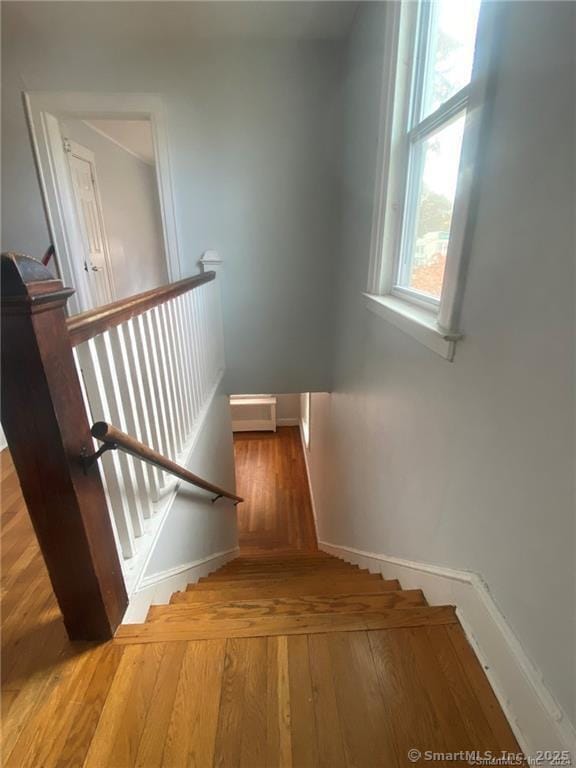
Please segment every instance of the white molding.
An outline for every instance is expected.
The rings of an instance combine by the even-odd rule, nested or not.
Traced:
[[[461,307],[473,233],[476,204],[481,180],[480,165],[482,161],[481,146],[487,129],[496,88],[496,75],[500,60],[501,39],[500,33],[504,26],[499,3],[482,3],[478,22],[477,39],[482,43],[476,46],[472,72],[455,197],[438,318],[439,326],[451,330],[459,327]]]
[[[391,220],[396,220],[401,197],[392,178],[394,169],[400,164],[395,158],[399,151],[404,151],[394,143],[394,137],[398,134],[406,112],[405,99],[395,97],[403,90],[403,81],[408,79],[412,59],[411,50],[404,51],[408,44],[405,21],[401,26],[401,21],[415,13],[415,8],[398,2],[387,4],[384,37],[378,133],[375,182],[373,197],[373,203],[368,282],[368,291],[375,294],[388,293],[392,286],[391,274],[392,265],[384,271],[384,261],[390,250],[388,243],[393,228]]]
[[[136,592],[131,596],[129,605],[123,620],[123,624],[140,623],[144,621],[151,604],[168,604],[172,594],[185,588],[188,584],[197,582],[200,578],[209,574],[237,556],[239,548],[235,547],[192,562],[186,563],[158,573],[144,579]]]
[[[67,172],[60,134],[60,120],[70,118],[76,119],[134,117],[150,120],[154,144],[156,173],[168,274],[171,282],[181,278],[181,268],[170,159],[163,102],[158,94],[39,91],[29,91],[24,94],[25,109],[32,139],[33,151],[50,231],[56,250],[57,267],[63,280],[78,291],[69,301],[70,312],[78,312],[92,307],[82,269],[77,266],[73,255],[85,247],[76,222],[76,215]]]
[[[310,496],[316,534],[316,538],[319,544],[318,520],[316,504],[310,467],[309,463],[308,450],[306,446],[306,440],[303,427],[301,420],[299,424],[299,429],[303,451]]]
[[[556,701],[499,609],[481,576],[473,572],[449,568],[375,553],[319,541],[319,546],[323,551],[382,574],[386,578],[398,578],[404,588],[422,588],[431,605],[444,604],[456,604],[458,617],[485,671],[497,697],[523,750],[528,755],[534,755],[540,750],[569,750],[576,756],[576,729]]]
[[[462,335],[455,333],[448,333],[442,330],[438,325],[435,313],[399,298],[390,295],[382,296],[364,293],[365,306],[375,314],[389,322],[447,360],[453,361],[455,343]]]

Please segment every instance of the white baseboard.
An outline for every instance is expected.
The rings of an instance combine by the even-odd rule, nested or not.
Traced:
[[[536,755],[539,750],[570,750],[573,761],[576,757],[576,729],[554,699],[495,603],[484,581],[475,573],[436,566],[368,552],[319,541],[319,546],[323,551],[382,574],[386,578],[398,578],[404,588],[421,588],[432,605],[451,604],[456,606],[459,619],[484,669],[522,748],[527,755]]]
[[[217,553],[205,558],[184,564],[143,579],[137,590],[131,595],[129,605],[123,620],[123,624],[141,623],[145,620],[150,604],[167,604],[172,594],[185,588],[187,584],[196,582],[202,577],[217,569],[238,555],[239,547],[232,549]]]

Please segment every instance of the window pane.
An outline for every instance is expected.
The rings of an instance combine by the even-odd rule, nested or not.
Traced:
[[[428,40],[427,71],[423,94],[422,118],[434,111],[462,88],[470,81],[473,59],[480,0],[433,0],[430,6],[430,32]]]
[[[403,257],[399,277],[399,284],[439,299],[441,293],[457,180],[465,118],[463,113],[456,121],[414,146],[412,150],[412,177],[408,193],[403,244]]]

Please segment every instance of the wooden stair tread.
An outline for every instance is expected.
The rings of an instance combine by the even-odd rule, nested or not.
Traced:
[[[308,553],[297,555],[275,555],[271,554],[265,555],[244,555],[227,560],[223,565],[241,565],[246,564],[298,562],[304,563],[307,562],[348,562],[341,559],[318,553]]]
[[[457,623],[454,608],[450,606],[423,606],[419,607],[384,609],[376,613],[348,614],[327,614],[299,616],[267,616],[254,618],[185,621],[167,624],[160,622],[151,622],[143,624],[123,625],[117,630],[114,642],[124,644],[155,642],[173,642],[183,640],[201,640],[221,638],[254,637],[264,637],[282,635],[327,633],[442,625]]]
[[[220,567],[219,571],[230,570],[243,570],[248,569],[252,570],[260,568],[266,569],[285,568],[293,568],[297,567],[304,568],[312,568],[316,567],[323,568],[331,567],[352,568],[357,568],[357,565],[334,559],[289,559],[291,560],[279,561],[273,560],[261,562],[240,562],[236,560],[230,561]]]
[[[201,617],[214,619],[279,615],[296,615],[330,613],[371,613],[386,608],[395,608],[426,605],[425,599],[421,590],[399,590],[380,594],[370,595],[345,594],[332,596],[318,595],[295,597],[270,598],[254,600],[227,601],[207,604],[197,603],[186,603],[151,606],[146,621],[155,621],[170,622]]]
[[[339,558],[317,551],[308,551],[280,550],[276,548],[267,553],[257,552],[252,553],[248,552],[239,556],[227,562],[253,562],[289,561],[323,560],[321,561],[339,560]]]
[[[206,580],[200,580],[196,583],[187,586],[187,591],[196,591],[204,589],[220,589],[235,588],[242,585],[255,587],[279,586],[289,583],[297,585],[316,587],[315,594],[322,591],[321,586],[334,583],[345,584],[363,584],[384,581],[379,574],[374,575],[354,574],[330,575],[316,574],[299,576],[281,576],[270,578],[263,578],[215,580],[205,576]]]
[[[260,569],[267,570],[276,570],[285,568],[296,569],[294,568],[311,569],[315,568],[324,569],[329,568],[358,569],[358,566],[348,563],[328,560],[330,561],[296,561],[278,562],[274,561],[265,563],[237,563],[233,561],[222,566],[217,572],[222,572],[232,570],[236,570],[240,571],[251,570],[251,571]]]
[[[290,583],[284,584],[269,584],[257,587],[239,586],[234,589],[222,590],[215,586],[210,590],[190,590],[174,593],[171,598],[170,603],[193,602],[220,602],[227,601],[260,599],[280,597],[297,597],[312,594],[319,594],[308,584],[301,585]],[[396,580],[382,581],[368,583],[348,586],[336,583],[322,586],[321,593],[325,596],[341,594],[374,594],[400,590],[400,583]]]
[[[335,567],[337,568],[303,568],[291,569],[287,568],[267,570],[259,569],[252,571],[218,571],[201,578],[199,582],[214,581],[247,580],[280,579],[298,577],[325,577],[330,578],[334,576],[338,577],[343,576],[368,575],[380,578],[380,574],[372,574],[367,570],[356,570],[345,568]]]

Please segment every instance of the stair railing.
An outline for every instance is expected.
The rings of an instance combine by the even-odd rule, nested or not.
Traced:
[[[65,309],[73,290],[64,287],[40,261],[18,254],[2,254],[2,422],[26,502],[70,638],[75,639],[104,639],[112,636],[125,611],[132,580],[145,559],[177,485],[167,463],[141,462],[125,451],[105,451],[100,471],[86,471],[81,457],[96,451],[89,424],[104,421],[184,470],[224,368],[220,297],[215,272],[207,272],[67,319]],[[217,495],[239,501],[232,492]],[[203,480],[212,493],[218,488]]]
[[[141,460],[197,487],[214,494],[213,503],[222,497],[233,501],[235,505],[243,501],[243,498],[227,491],[219,486],[211,483],[203,479],[117,428],[104,422],[98,422],[91,427],[91,435],[104,444],[97,452],[83,458],[85,468],[89,470],[96,460],[108,450],[121,450],[132,456]]]

